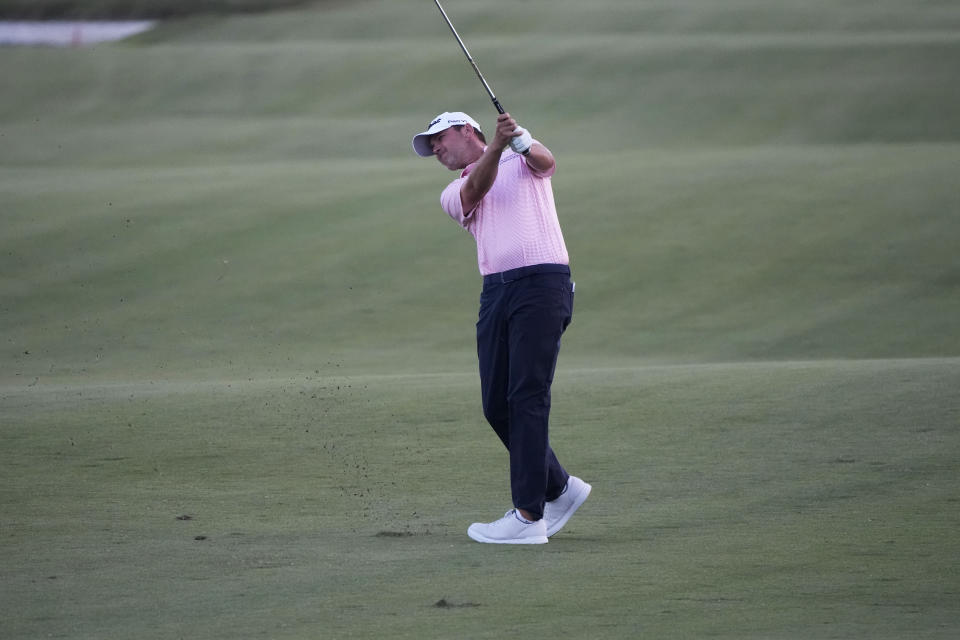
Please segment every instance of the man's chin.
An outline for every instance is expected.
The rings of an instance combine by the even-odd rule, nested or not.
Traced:
[[[449,170],[453,171],[458,170],[464,167],[459,167],[454,164],[450,162],[446,161],[438,156],[438,161]]]

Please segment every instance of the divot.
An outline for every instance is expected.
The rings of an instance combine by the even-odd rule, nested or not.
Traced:
[[[432,605],[436,608],[446,609],[459,608],[469,608],[482,606],[480,604],[471,602],[459,603],[454,603],[449,601],[444,598],[442,598]]]

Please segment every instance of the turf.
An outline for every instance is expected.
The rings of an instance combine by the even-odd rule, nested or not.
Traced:
[[[958,410],[951,400],[960,379],[957,359],[669,366],[567,371],[556,391],[562,401],[553,425],[568,462],[597,486],[583,514],[541,549],[488,548],[466,540],[462,525],[503,507],[503,454],[475,418],[473,376],[354,376],[342,378],[58,386],[5,390],[4,513],[5,637],[333,637],[497,637],[508,631],[561,637],[880,638],[949,638],[957,631],[957,498],[955,488]]]
[[[582,514],[542,549],[487,548],[463,535],[470,521],[496,518],[507,506],[505,455],[480,418],[473,340],[478,284],[472,241],[438,209],[438,194],[450,175],[410,152],[409,140],[438,110],[465,109],[489,126],[493,110],[431,2],[370,0],[262,14],[175,20],[131,41],[82,50],[5,49],[0,70],[9,87],[0,98],[0,568],[2,638],[500,637],[513,632],[569,638],[954,638],[960,629],[957,493],[960,360],[960,193],[953,184],[960,163],[959,10],[950,2],[548,2],[444,3],[499,97],[559,158],[554,185],[577,285],[575,321],[565,336],[554,396],[553,442],[566,465],[596,487]]]

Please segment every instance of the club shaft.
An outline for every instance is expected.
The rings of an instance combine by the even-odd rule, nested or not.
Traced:
[[[483,85],[499,114],[506,113],[489,85],[481,73],[478,67],[445,11],[438,0],[434,0],[443,17],[477,76]]]

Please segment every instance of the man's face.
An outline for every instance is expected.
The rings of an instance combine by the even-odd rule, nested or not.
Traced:
[[[450,170],[461,170],[478,158],[478,146],[472,135],[472,129],[466,126],[458,128],[453,126],[430,137],[431,147],[437,157],[438,161]]]

